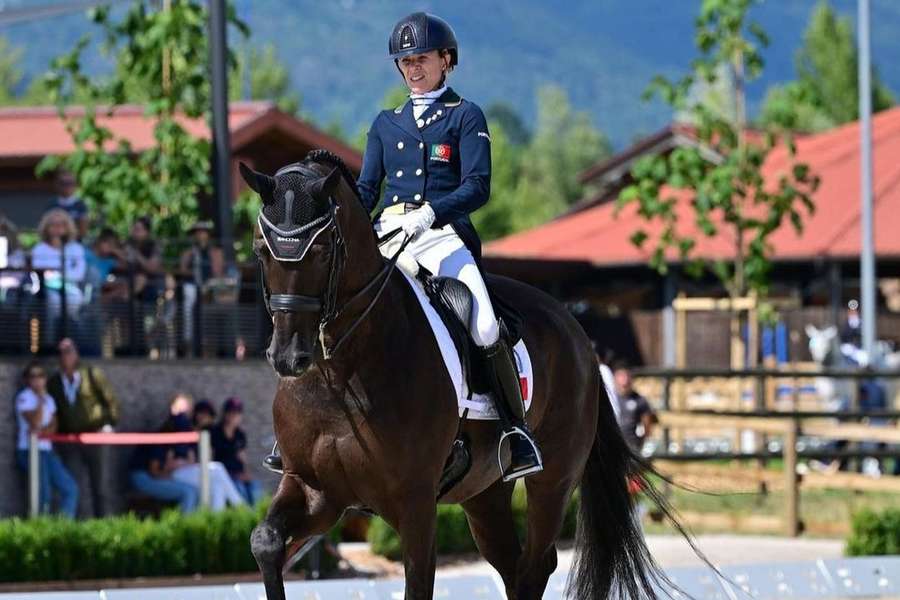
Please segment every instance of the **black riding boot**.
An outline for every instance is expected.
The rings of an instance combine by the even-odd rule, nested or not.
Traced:
[[[525,409],[518,374],[511,351],[505,341],[501,339],[493,345],[481,348],[487,370],[489,383],[492,389],[495,405],[501,420],[503,431],[500,442],[500,448],[504,440],[509,439],[511,458],[509,466],[503,472],[503,481],[510,481],[543,470],[542,458],[539,450],[525,422]]]
[[[273,448],[272,453],[266,456],[263,461],[263,467],[277,474],[283,474],[283,467],[282,458],[278,452],[277,443]]]

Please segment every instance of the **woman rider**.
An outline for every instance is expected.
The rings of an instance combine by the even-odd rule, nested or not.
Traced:
[[[505,436],[510,439],[512,462],[503,474],[506,481],[542,470],[541,456],[524,422],[524,405],[517,371],[510,349],[500,335],[500,327],[475,257],[480,258],[480,240],[468,216],[489,201],[491,169],[490,138],[484,114],[477,105],[460,97],[445,83],[448,75],[458,63],[458,44],[453,30],[443,19],[419,11],[402,19],[395,25],[389,41],[389,52],[410,91],[410,100],[400,107],[379,113],[370,129],[358,187],[365,207],[371,212],[378,203],[382,182],[387,179],[381,212],[375,226],[380,235],[400,228],[412,241],[405,250],[432,274],[460,279],[472,292],[474,303],[470,333],[481,350]]]
[[[433,15],[417,11],[396,23],[389,41],[389,52],[410,91],[410,100],[398,108],[381,112],[371,126],[358,185],[362,201],[369,213],[378,205],[380,188],[385,178],[384,202],[375,226],[380,235],[399,229],[412,239],[405,250],[432,274],[457,278],[471,290],[474,303],[470,333],[481,350],[503,429],[502,439],[510,439],[511,461],[502,476],[508,481],[543,470],[541,456],[524,421],[525,411],[518,374],[510,348],[500,336],[500,327],[475,258],[481,255],[481,243],[468,215],[484,205],[489,199],[491,170],[490,139],[484,114],[476,104],[462,98],[446,85],[446,77],[458,63],[458,47],[454,31],[445,21]],[[281,466],[280,457],[272,453],[263,463],[276,472]],[[397,236],[381,250],[391,255],[399,242]]]

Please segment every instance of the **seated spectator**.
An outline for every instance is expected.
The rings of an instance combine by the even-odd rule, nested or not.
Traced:
[[[27,473],[29,469],[29,440],[31,433],[55,433],[57,425],[56,406],[53,398],[46,390],[47,373],[38,362],[31,362],[24,371],[25,386],[15,398],[15,408],[18,425],[18,435],[16,461],[19,468]],[[53,450],[52,442],[41,439],[38,443],[39,451],[39,505],[41,513],[49,513],[53,490],[59,494],[59,512],[71,518],[76,516],[78,501],[78,487],[74,479]]]
[[[237,487],[249,504],[254,504],[259,501],[261,494],[261,487],[259,482],[251,477],[247,468],[246,451],[247,442],[245,433],[241,427],[243,415],[243,404],[238,398],[232,397],[225,400],[221,419],[217,425],[210,430],[213,459],[223,464]]]
[[[87,280],[92,286],[95,294],[106,300],[112,299],[127,300],[128,296],[127,282],[116,280],[113,274],[114,270],[123,268],[126,263],[126,254],[122,249],[117,235],[113,230],[106,228],[100,232],[91,249],[86,248]]]
[[[222,463],[211,460],[209,465],[210,507],[213,511],[222,511],[228,503],[233,506],[246,504],[244,498],[235,486]],[[192,485],[199,490],[200,484],[200,466],[197,460],[196,444],[180,444],[173,447],[176,466],[172,472],[172,476],[175,480]],[[176,432],[194,431],[191,416],[193,401],[189,394],[179,393],[174,396],[170,406],[170,415],[164,426],[164,430]]]
[[[151,223],[149,217],[139,217],[131,227],[131,235],[125,247],[125,256],[127,267],[133,279],[134,296],[139,299],[150,302],[155,301],[163,287],[163,272],[161,247],[151,236]]]
[[[48,320],[44,327],[50,341],[55,340],[57,321],[62,315],[61,298],[65,292],[67,318],[75,321],[84,299],[82,287],[86,274],[86,264],[84,247],[75,239],[76,233],[75,225],[68,213],[60,209],[52,209],[42,216],[38,229],[41,240],[32,250],[32,267],[37,270],[43,270],[44,291],[47,304]]]
[[[195,510],[199,503],[199,490],[196,486],[176,480],[172,476],[172,472],[178,465],[175,458],[173,447],[164,445],[146,445],[137,447],[129,464],[129,476],[132,487],[137,491],[152,498],[167,502],[177,502],[182,512],[189,513]]]
[[[64,210],[72,219],[76,226],[76,235],[73,239],[83,240],[86,236],[89,222],[87,204],[76,195],[77,187],[77,180],[72,173],[62,170],[57,173],[55,183],[57,197],[47,206],[46,211],[57,209]]]
[[[194,429],[198,431],[210,429],[215,424],[216,416],[216,410],[210,401],[203,399],[195,404],[193,411],[193,423]]]
[[[0,212],[0,302],[4,302],[19,290],[27,274],[24,269],[26,265],[26,257],[18,241],[18,230],[14,223]]]
[[[186,351],[191,349],[195,338],[195,319],[198,295],[206,291],[206,285],[210,280],[224,277],[224,255],[221,248],[212,244],[211,235],[214,225],[208,221],[199,221],[192,226],[188,233],[192,236],[191,246],[182,253],[179,262],[179,275],[185,280],[182,287],[183,297],[182,309],[183,327],[182,339]]]

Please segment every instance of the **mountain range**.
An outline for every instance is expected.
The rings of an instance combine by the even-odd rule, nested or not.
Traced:
[[[567,91],[574,108],[588,112],[597,126],[619,147],[664,125],[670,116],[662,105],[642,103],[640,94],[655,74],[677,75],[683,73],[694,56],[693,22],[700,0],[571,0],[563,3],[544,0],[333,0],[326,2],[307,0],[234,0],[238,13],[252,28],[251,45],[273,44],[302,98],[302,109],[320,124],[338,123],[352,136],[371,121],[386,92],[401,81],[386,53],[389,33],[395,20],[418,9],[441,15],[454,26],[460,45],[460,64],[450,83],[462,94],[485,106],[502,101],[514,107],[529,124],[536,118],[535,91],[541,84],[554,83]],[[769,33],[773,44],[764,53],[767,63],[764,77],[748,88],[751,109],[758,106],[768,86],[794,77],[793,59],[815,0],[764,0],[751,13]],[[82,13],[0,27],[0,34],[24,50],[23,68],[27,79],[43,71],[52,57],[70,49],[80,36],[92,28]],[[873,59],[883,80],[896,94],[900,87],[900,0],[872,0]],[[856,0],[831,0],[837,11],[855,18]],[[6,6],[27,5],[37,0],[5,0]]]

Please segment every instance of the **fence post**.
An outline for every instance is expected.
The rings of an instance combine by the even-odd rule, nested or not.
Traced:
[[[662,407],[665,412],[671,411],[671,385],[672,381],[670,373],[666,373],[663,377],[663,384]],[[667,426],[663,426],[662,431],[662,442],[665,453],[670,453],[671,435],[671,429]]]
[[[210,435],[208,430],[202,430],[199,434],[199,452],[200,474],[200,503],[202,507],[209,508],[210,504],[210,473],[209,468],[211,460],[211,452]]]
[[[799,507],[799,483],[797,475],[797,451],[798,423],[796,419],[790,419],[786,424],[783,443],[783,447],[785,486],[785,534],[794,538],[800,534]]]
[[[40,487],[39,483],[40,479],[40,457],[37,433],[31,432],[29,438],[28,456],[29,470],[28,469],[29,492],[29,516],[33,518],[38,516],[40,512]]]

